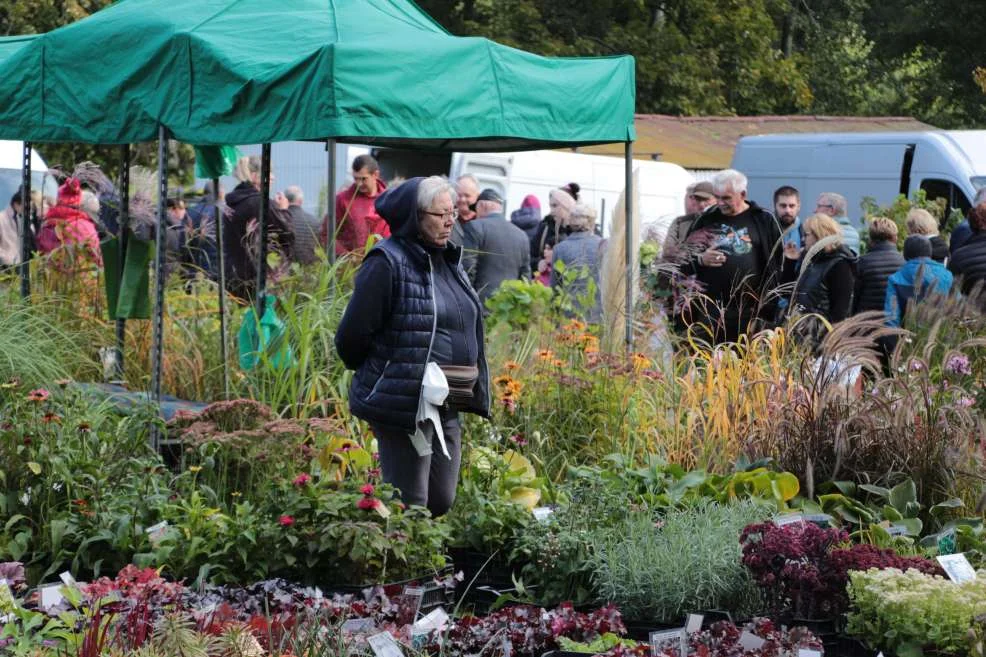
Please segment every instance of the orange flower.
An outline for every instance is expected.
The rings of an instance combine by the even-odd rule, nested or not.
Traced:
[[[494,384],[498,386],[506,386],[510,384],[513,380],[511,376],[505,375],[500,375],[494,379]]]
[[[542,349],[537,352],[538,358],[543,361],[550,361],[554,357],[554,353],[548,349]]]
[[[644,369],[652,367],[652,361],[642,354],[638,352],[633,354],[631,359],[634,371],[638,372]]]
[[[520,369],[520,365],[514,361],[507,361],[504,365],[504,369],[510,372],[515,371]]]
[[[566,364],[560,359],[554,359],[552,363],[553,366],[559,368],[564,366]]]

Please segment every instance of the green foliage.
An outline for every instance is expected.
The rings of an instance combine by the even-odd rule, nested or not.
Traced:
[[[87,368],[86,333],[72,331],[51,318],[57,302],[53,300],[39,305],[26,305],[19,299],[9,298],[3,300],[4,309],[0,316],[0,383],[16,380],[31,386],[39,386],[92,368]]]
[[[957,584],[941,577],[925,575],[915,570],[902,571],[895,569],[872,569],[865,572],[850,572],[849,594],[854,609],[848,614],[847,632],[864,640],[874,649],[891,650],[900,655],[921,655],[922,651],[931,650],[946,654],[965,655],[969,649],[968,636],[973,617],[986,611],[986,580],[982,571],[975,580]]]
[[[729,609],[744,617],[762,611],[762,601],[755,583],[740,562],[741,552],[739,537],[745,525],[766,519],[770,514],[770,508],[752,500],[730,504],[703,502],[658,516],[645,513],[636,513],[615,524],[607,531],[593,533],[591,563],[595,588],[599,599],[612,602],[630,619],[653,619],[672,623],[690,611],[710,609]]]
[[[863,214],[867,219],[876,216],[888,217],[894,221],[898,229],[898,249],[902,249],[904,242],[909,235],[906,225],[907,214],[912,210],[920,208],[929,211],[941,225],[946,208],[946,199],[936,199],[928,202],[925,190],[918,190],[914,195],[913,199],[909,200],[902,194],[897,196],[892,204],[887,207],[879,207],[871,197],[865,197],[862,203]],[[861,236],[862,240],[866,241],[865,231]]]
[[[500,287],[484,302],[489,313],[487,322],[490,327],[503,323],[514,329],[526,330],[532,323],[548,316],[552,308],[552,290],[536,281],[510,280],[503,282]]]

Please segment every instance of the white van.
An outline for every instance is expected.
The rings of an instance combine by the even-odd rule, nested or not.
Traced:
[[[731,166],[743,172],[749,179],[748,196],[765,207],[772,208],[773,190],[784,185],[792,185],[801,192],[802,218],[811,213],[818,195],[823,192],[835,192],[847,197],[849,217],[862,226],[862,199],[869,196],[882,206],[890,205],[899,193],[912,197],[917,190],[925,190],[929,199],[945,198],[950,209],[968,210],[979,188],[986,186],[986,131],[925,131],[915,132],[785,134],[744,137],[738,141]]]
[[[625,185],[625,164],[623,158],[548,150],[507,153],[474,153],[432,154],[396,149],[372,149],[380,165],[382,178],[405,178],[420,175],[448,175],[452,180],[468,172],[479,180],[481,188],[491,187],[498,190],[506,200],[506,216],[520,207],[526,195],[535,195],[540,203],[543,215],[549,214],[549,191],[574,181],[580,185],[580,201],[597,208],[602,233],[608,236],[614,210]],[[685,189],[695,178],[681,166],[672,163],[634,160],[633,166],[639,173],[640,223],[662,234],[673,218],[684,213]],[[355,156],[369,149],[350,146],[342,162],[350,163]]]
[[[6,140],[0,140],[0,209],[7,207],[12,196],[20,189],[22,182],[23,148],[23,142]],[[57,192],[57,185],[54,179],[47,175],[48,167],[36,150],[32,149],[31,158],[32,190],[40,190],[44,186],[45,194],[54,198]]]

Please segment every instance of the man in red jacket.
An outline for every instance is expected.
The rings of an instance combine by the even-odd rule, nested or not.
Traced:
[[[371,155],[360,155],[354,159],[352,166],[354,183],[336,194],[336,255],[340,256],[355,251],[361,252],[365,249],[368,238],[372,233],[384,238],[391,236],[388,225],[376,212],[374,205],[376,198],[386,189],[386,185],[379,177],[379,165]],[[328,239],[328,216],[323,221],[321,236],[322,245],[327,247]]]

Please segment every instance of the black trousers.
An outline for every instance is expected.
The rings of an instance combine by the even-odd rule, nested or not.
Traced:
[[[435,517],[446,514],[454,502],[461,461],[461,427],[457,413],[442,411],[444,437],[450,458],[445,458],[437,437],[433,437],[432,454],[427,456],[419,456],[406,433],[376,426],[370,426],[377,440],[383,480],[399,489],[401,498],[404,504],[426,506]]]

